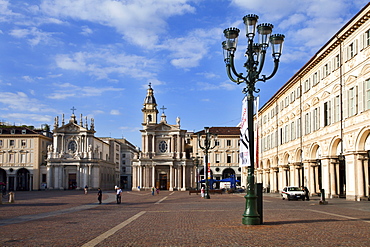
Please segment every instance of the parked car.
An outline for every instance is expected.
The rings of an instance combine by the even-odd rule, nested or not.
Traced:
[[[304,191],[300,188],[295,186],[286,186],[281,193],[282,199],[284,200],[286,199],[291,200],[295,200],[302,199],[304,202],[305,198],[305,194]]]

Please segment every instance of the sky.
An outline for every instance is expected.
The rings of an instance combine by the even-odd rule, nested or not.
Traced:
[[[94,120],[97,137],[125,138],[134,145],[141,146],[142,110],[148,86],[150,82],[158,105],[159,120],[164,106],[168,124],[175,124],[178,116],[181,120],[181,128],[190,131],[200,131],[206,126],[237,126],[241,117],[242,86],[229,81],[226,73],[221,43],[224,39],[223,30],[229,27],[236,27],[241,30],[236,55],[236,66],[239,73],[245,73],[243,66],[245,59],[244,54],[247,42],[242,18],[248,14],[258,14],[260,23],[270,23],[274,25],[273,34],[282,34],[286,37],[278,71],[274,78],[263,83],[257,83],[256,88],[260,89],[260,105],[264,104],[344,25],[367,4],[367,0],[167,0],[0,0],[0,121],[18,125],[32,125],[38,128],[43,124],[54,125],[54,117],[65,115],[66,122],[70,118],[73,106],[79,123],[80,114]],[[273,61],[269,48],[263,74],[269,75],[272,69]]]

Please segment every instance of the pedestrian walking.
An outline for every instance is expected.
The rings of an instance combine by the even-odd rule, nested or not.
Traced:
[[[152,189],[150,190],[152,190],[151,194],[153,195],[151,196],[154,196],[155,188],[153,186]]]
[[[117,204],[120,204],[121,202],[121,198],[122,192],[121,188],[117,187],[116,194],[116,198]]]
[[[157,186],[156,191],[156,193],[159,194],[159,188]]]
[[[85,195],[88,194],[88,187],[89,186],[85,185],[84,190]]]
[[[203,198],[205,194],[205,191],[203,186],[201,189],[201,197]]]
[[[97,192],[99,204],[103,203],[102,202],[102,191],[99,187],[98,190],[98,194]]]
[[[304,194],[305,200],[309,201],[309,191],[307,187],[303,187],[302,185],[302,188],[304,192]]]

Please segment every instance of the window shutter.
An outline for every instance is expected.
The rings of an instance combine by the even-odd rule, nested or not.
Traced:
[[[363,81],[359,83],[358,90],[358,113],[359,113],[363,112],[364,108],[364,92],[363,87],[364,89],[364,84],[365,82]]]
[[[354,114],[355,116],[358,112],[358,86],[355,86],[354,90],[355,90],[354,94],[355,93],[354,97],[355,103],[354,102],[355,106],[355,110]]]
[[[361,51],[364,47],[364,39],[365,33],[364,33],[360,35],[359,50]]]
[[[348,110],[348,103],[349,105],[348,99],[347,101],[349,91],[342,90],[342,101],[343,119],[346,119],[348,115],[347,108]]]

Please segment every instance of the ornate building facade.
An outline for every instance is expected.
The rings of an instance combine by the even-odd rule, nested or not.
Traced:
[[[26,191],[43,189],[43,186],[46,182],[46,160],[47,146],[52,143],[51,135],[48,129],[33,130],[27,127],[16,126],[12,126],[1,124],[0,127],[0,182],[5,185],[7,190],[11,191],[20,190]]]
[[[84,188],[86,185],[91,188],[113,189],[115,185],[119,182],[119,173],[117,169],[119,169],[119,163],[120,145],[113,140],[103,140],[94,136],[95,132],[94,127],[94,120],[91,119],[90,129],[85,117],[85,123],[83,123],[82,113],[79,124],[73,113],[68,123],[64,123],[64,114],[60,127],[58,116],[55,120],[53,132],[53,144],[48,146],[47,171],[47,183],[48,189],[77,189]]]
[[[261,137],[260,162],[256,170],[257,182],[262,182],[264,187],[268,187],[275,192],[281,191],[284,186],[307,186],[311,193],[318,194],[323,191],[327,197],[344,197],[348,200],[359,200],[369,198],[370,182],[370,126],[369,122],[370,116],[370,5],[368,4],[342,28],[260,109],[258,126]]]
[[[217,135],[211,143],[215,148],[209,150],[208,159],[210,166],[211,179],[219,180],[235,176],[236,179],[242,182],[242,169],[239,165],[239,151],[240,127],[209,127],[209,133]],[[197,174],[199,174],[197,181],[205,179],[204,172],[204,151],[199,146],[199,142],[198,135],[204,139],[204,130],[194,133],[192,136],[192,141],[193,153],[196,159],[195,162],[198,167]],[[217,182],[213,184],[213,188],[222,188],[230,186],[230,183]],[[193,187],[197,187],[195,183]],[[239,183],[244,185],[246,183]]]
[[[164,112],[165,108],[160,108],[163,110],[160,121],[158,123],[158,112],[156,100],[150,84],[144,102],[144,106],[142,110],[143,118],[141,134],[142,136],[142,151],[134,158],[132,168],[132,190],[149,189],[153,187],[168,191],[178,190],[183,191],[190,187],[194,182],[194,165],[191,158],[191,147],[188,146],[189,140],[187,140],[187,131],[180,128],[180,119],[176,118],[176,124],[172,125],[167,123],[166,116]]]

